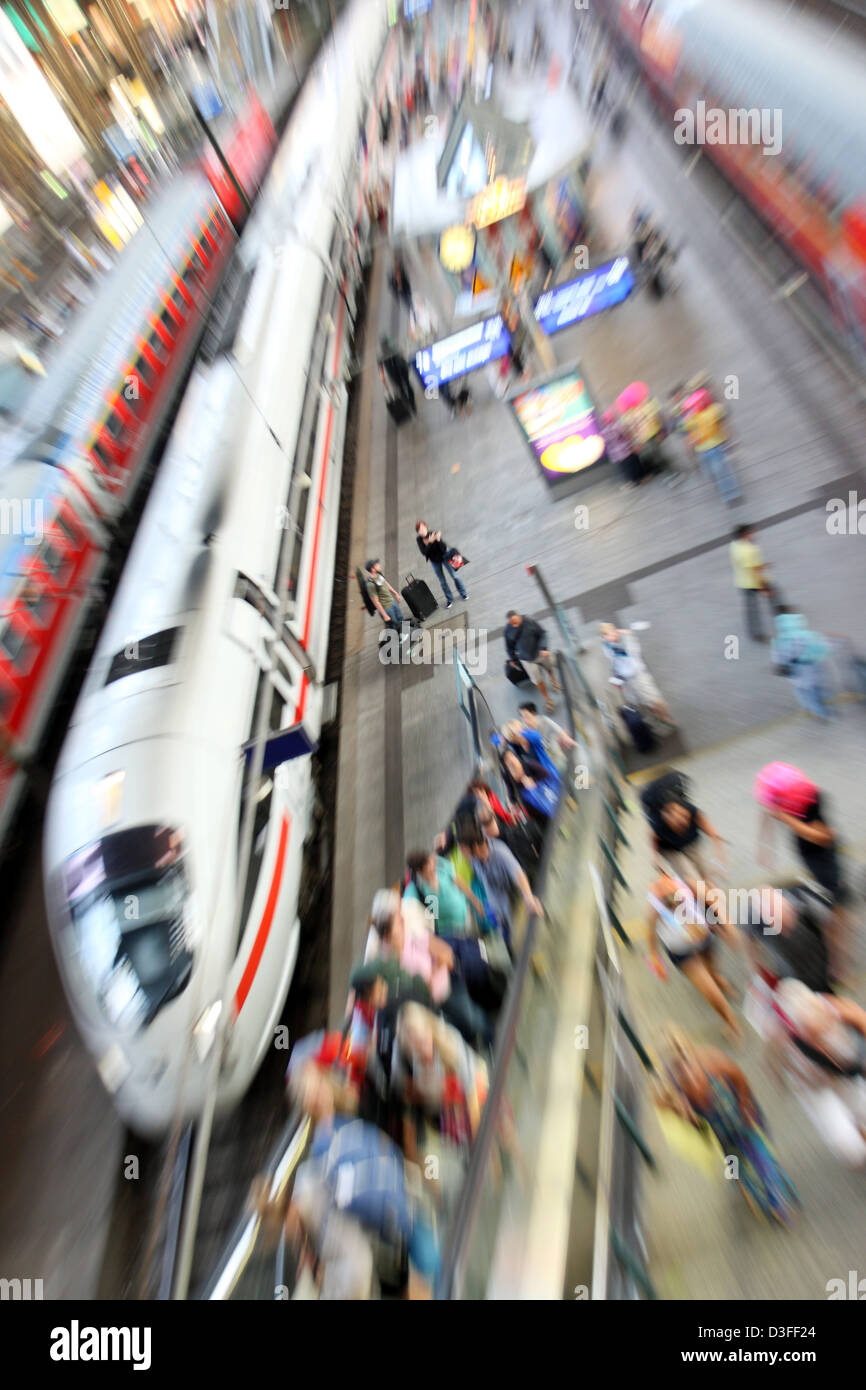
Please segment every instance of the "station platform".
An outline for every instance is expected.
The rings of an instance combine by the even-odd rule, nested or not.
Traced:
[[[329,1015],[335,1025],[342,1016],[350,967],[362,952],[372,894],[400,876],[407,851],[432,845],[472,771],[470,749],[451,665],[387,667],[378,660],[379,626],[357,599],[353,566],[377,555],[394,588],[426,569],[415,545],[414,521],[423,518],[472,561],[462,573],[469,597],[428,620],[483,635],[487,666],[475,677],[498,723],[512,717],[531,688],[514,689],[505,679],[503,629],[508,608],[528,613],[546,625],[552,646],[558,644],[553,619],[527,566],[537,564],[585,650],[593,682],[604,680],[596,630],[600,621],[650,623],[641,638],[644,655],[677,719],[677,734],[659,749],[658,762],[683,767],[695,781],[698,800],[731,843],[732,885],[751,887],[767,875],[755,859],[754,774],[774,757],[801,765],[825,791],[850,855],[852,881],[862,874],[866,711],[861,703],[839,702],[835,722],[820,727],[797,709],[790,684],[772,672],[768,647],[749,641],[726,550],[736,523],[752,522],[781,593],[820,630],[841,633],[861,650],[866,646],[866,612],[839,599],[863,587],[858,538],[828,534],[826,502],[863,488],[863,398],[842,364],[832,361],[766,277],[756,256],[727,232],[709,185],[685,173],[685,161],[648,106],[638,100],[622,142],[597,141],[591,187],[590,266],[626,249],[633,207],[648,206],[679,245],[678,290],[659,302],[640,290],[621,305],[550,340],[557,363],[580,362],[597,405],[604,409],[631,380],[645,380],[659,398],[698,371],[737,388],[727,402],[743,502],[729,509],[680,451],[674,460],[684,472],[677,488],[660,481],[623,493],[615,477],[554,501],[508,411],[483,371],[468,378],[475,406],[469,417],[452,420],[443,402],[418,396],[418,417],[397,430],[387,413],[375,364],[380,333],[406,344],[406,326],[388,292],[389,250],[380,246],[374,263],[362,381],[349,574],[346,652],[342,678],[337,830]],[[811,1133],[791,1098],[771,1095],[751,1038],[740,1059],[772,1121],[783,1162],[793,1139],[793,1173],[806,1207],[799,1230],[785,1237],[755,1223],[733,1194],[681,1169],[650,1132],[659,1170],[647,1186],[648,1257],[661,1297],[822,1298],[827,1278],[851,1268],[865,1230],[859,1217],[862,1177],[845,1173]],[[625,968],[641,1035],[650,1040],[672,1014],[701,1040],[719,1042],[714,1018],[683,981],[661,986],[640,959],[640,923],[649,871],[648,846],[634,791],[626,865],[627,907],[637,948]],[[436,266],[403,246],[411,281],[443,311]],[[796,869],[787,847],[780,847],[776,882]],[[859,959],[854,994],[866,1002],[865,958]],[[590,509],[588,529],[574,526],[577,503]],[[736,660],[724,655],[731,636],[740,639]],[[432,568],[423,576],[441,602]]]

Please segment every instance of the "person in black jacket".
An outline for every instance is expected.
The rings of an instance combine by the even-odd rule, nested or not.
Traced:
[[[554,659],[547,647],[545,631],[534,619],[510,610],[507,615],[505,635],[506,652],[509,660],[519,662],[544,699],[546,713],[550,713],[556,708],[547,683],[547,679],[557,693],[561,688],[554,674]]]
[[[451,608],[453,599],[446,575],[446,567],[453,551],[444,541],[441,532],[431,532],[424,520],[417,520],[415,528],[418,548],[425,560],[432,564],[445,598],[445,608]],[[459,571],[454,570],[452,574],[460,599],[465,600],[468,596],[460,577]]]
[[[412,388],[408,363],[395,344],[387,336],[380,339],[380,350],[378,360],[378,367],[383,386],[387,394],[389,382],[393,391],[405,401],[414,416],[417,410],[414,392]]]

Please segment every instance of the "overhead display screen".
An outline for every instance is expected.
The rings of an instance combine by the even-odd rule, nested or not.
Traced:
[[[570,368],[552,380],[511,397],[510,404],[519,425],[546,480],[550,483],[560,482],[592,466],[605,456],[605,442],[600,433],[596,409],[579,368]]]
[[[635,281],[627,256],[621,256],[541,295],[535,305],[535,317],[545,333],[552,334],[622,302],[635,289]]]
[[[415,369],[425,388],[441,385],[502,358],[510,350],[510,336],[501,315],[497,314],[470,326],[417,352],[414,359]]]

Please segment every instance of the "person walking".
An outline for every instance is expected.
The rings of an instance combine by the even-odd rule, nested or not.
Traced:
[[[432,564],[445,598],[445,607],[450,608],[453,603],[453,597],[446,575],[446,567],[450,569],[450,558],[457,553],[452,547],[448,547],[444,541],[441,532],[431,532],[424,520],[418,520],[415,527],[418,549],[426,561]],[[458,570],[452,568],[451,573],[460,598],[465,601],[468,596]]]
[[[686,417],[686,425],[696,456],[728,505],[733,506],[742,500],[742,492],[730,461],[728,449],[728,438],[723,407],[705,392],[707,400],[703,407]]]
[[[545,712],[550,715],[556,707],[547,684],[548,678],[555,692],[562,690],[554,674],[555,666],[553,656],[547,648],[545,630],[534,620],[509,609],[504,633],[507,657],[511,661],[517,661],[522,665],[533,685],[538,689],[545,701]]]
[[[712,881],[704,855],[704,836],[712,842],[714,856],[720,869],[726,872],[727,858],[724,839],[692,800],[689,780],[682,772],[671,770],[659,776],[644,789],[641,796],[642,807],[651,831],[651,843],[655,862],[661,871],[670,866],[674,871],[684,875],[696,871],[704,883]]]
[[[738,1041],[743,1035],[729,1002],[735,991],[718,967],[715,956],[715,932],[726,935],[730,944],[740,946],[736,929],[729,926],[724,906],[724,895],[720,890],[703,887],[694,879],[682,880],[663,872],[658,878],[649,884],[647,894],[649,909],[647,920],[649,947],[649,965],[658,978],[666,980],[667,972],[659,953],[659,943],[663,946],[672,964],[680,970],[723,1020],[726,1034],[731,1041]]]
[[[826,661],[829,654],[829,644],[822,635],[810,630],[803,615],[792,612],[788,607],[781,606],[776,616],[772,646],[773,662],[777,669],[791,678],[799,705],[809,714],[825,722],[831,720],[833,716],[826,703],[827,676]]]
[[[769,640],[763,629],[759,605],[761,593],[770,596],[770,589],[765,561],[760,547],[755,543],[753,527],[747,523],[737,527],[729,547],[729,555],[732,566],[735,586],[741,590],[744,600],[747,630],[752,640],[762,642]]]
[[[719,1049],[698,1046],[679,1028],[670,1025],[665,1029],[664,1079],[656,1082],[656,1103],[663,1109],[669,1109],[696,1127],[707,1126],[717,1140],[726,1165],[733,1156],[737,1161],[737,1186],[754,1215],[765,1212],[783,1225],[788,1225],[800,1202],[796,1189],[778,1162],[769,1144],[766,1122],[749,1083],[741,1068]]]

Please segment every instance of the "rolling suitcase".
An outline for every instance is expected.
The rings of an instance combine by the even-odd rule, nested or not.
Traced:
[[[406,577],[406,584],[401,592],[404,600],[411,613],[419,622],[423,622],[437,609],[438,605],[429,587],[424,581],[416,580],[413,575],[409,573]]]
[[[648,752],[656,746],[656,741],[655,737],[640,713],[632,706],[624,705],[620,710],[620,714],[628,730],[635,748],[640,753]]]
[[[522,664],[518,659],[508,659],[505,665],[505,674],[510,683],[517,685],[523,684],[529,681],[529,676]]]
[[[395,396],[387,401],[387,408],[393,420],[398,427],[411,417],[411,409],[407,400],[400,396]]]

